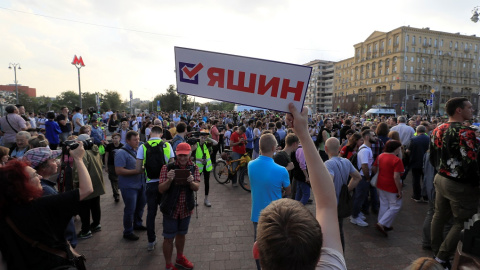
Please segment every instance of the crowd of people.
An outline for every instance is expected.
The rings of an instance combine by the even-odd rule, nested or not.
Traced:
[[[310,269],[327,267],[346,270],[343,254],[348,244],[343,235],[343,216],[338,215],[337,208],[343,201],[342,189],[353,197],[348,221],[358,226],[367,227],[366,215],[378,215],[375,229],[383,236],[388,236],[404,200],[405,180],[411,170],[413,202],[429,204],[423,230],[422,248],[434,251],[435,259],[432,263],[448,269],[464,222],[478,211],[479,180],[467,175],[479,175],[478,155],[480,136],[479,123],[473,119],[472,105],[467,99],[453,98],[446,103],[447,117],[409,116],[375,116],[340,114],[307,114],[308,110],[298,111],[291,105],[289,113],[261,111],[161,112],[132,114],[112,110],[99,114],[84,114],[82,108],[67,108],[37,116],[19,104],[6,107],[6,114],[0,120],[1,135],[0,144],[0,198],[1,221],[0,250],[9,268],[16,269],[33,265],[37,268],[48,269],[81,261],[82,257],[74,251],[78,238],[87,239],[102,230],[100,196],[105,194],[104,170],[110,182],[114,201],[124,203],[123,238],[129,241],[139,240],[136,231],[147,231],[149,252],[156,248],[155,219],[159,208],[163,216],[163,251],[167,269],[191,269],[195,266],[183,254],[191,214],[198,205],[195,192],[202,188],[205,194],[204,207],[213,207],[208,198],[210,174],[219,156],[225,152],[235,161],[247,153],[253,159],[248,165],[252,198],[251,220],[254,228],[254,253],[258,269]],[[20,258],[35,251],[38,258],[29,262]],[[81,223],[81,231],[75,232],[74,219],[78,213]],[[303,206],[314,202],[316,209],[315,217]],[[237,187],[237,174],[229,175],[233,188]],[[29,240],[41,243],[38,247],[28,246]],[[177,256],[174,264],[172,258],[174,242]],[[302,255],[296,251],[298,245],[304,246]],[[146,205],[147,211],[145,226],[142,217]],[[450,231],[443,237],[445,225]],[[48,260],[41,260],[42,255],[48,255]],[[279,233],[289,229],[293,233]]]

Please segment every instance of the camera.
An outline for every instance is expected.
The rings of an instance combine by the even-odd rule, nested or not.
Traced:
[[[66,147],[69,147],[70,150],[72,150],[76,149],[79,145],[78,141],[72,140],[68,140],[66,141],[65,141],[63,146],[65,149],[66,151]],[[93,141],[94,140],[90,138],[84,141],[83,140],[83,145],[85,150],[91,150],[93,145],[94,145]]]
[[[200,131],[195,131],[193,132],[187,133],[186,138],[185,138],[187,143],[190,145],[194,145],[198,143],[196,142],[200,142]]]

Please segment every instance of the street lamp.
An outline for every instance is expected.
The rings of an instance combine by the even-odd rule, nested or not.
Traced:
[[[480,6],[476,6],[472,11],[473,15],[472,14],[471,20],[472,22],[477,23],[479,21],[479,17],[478,10]]]
[[[18,69],[22,69],[21,68],[19,63],[9,63],[9,69],[12,69],[13,66],[14,71],[15,83],[16,99],[16,103],[19,104],[18,85],[18,82],[16,76],[16,71],[18,66]]]

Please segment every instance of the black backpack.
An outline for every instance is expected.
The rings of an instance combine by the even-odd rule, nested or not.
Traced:
[[[360,171],[360,168],[358,168],[358,154],[362,148],[363,149],[367,147],[366,146],[364,147],[360,147],[357,152],[352,155],[349,160],[350,160],[350,161],[354,167],[355,169],[356,167],[357,171]]]
[[[146,174],[149,179],[158,179],[160,175],[161,168],[166,164],[163,149],[165,144],[162,140],[161,142],[154,146],[151,146],[148,142],[143,145],[146,149],[146,154],[144,158],[145,161],[144,166]]]

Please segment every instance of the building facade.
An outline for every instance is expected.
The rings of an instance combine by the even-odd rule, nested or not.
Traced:
[[[429,28],[400,27],[389,32],[383,32],[375,31],[363,42],[354,45],[354,57],[340,61],[335,64],[334,78],[333,107],[341,112],[356,113],[364,112],[373,106],[385,106],[395,108],[398,114],[411,114],[423,113],[443,115],[445,102],[450,98],[460,96],[467,97],[478,108],[480,89],[479,83],[480,77],[479,53],[480,41],[479,37],[430,30]]]
[[[334,66],[334,62],[330,61],[318,60],[314,60],[304,65],[312,67],[312,71],[305,100],[305,106],[309,107],[313,112],[332,112],[333,108],[332,98],[333,92]]]
[[[18,86],[18,91],[26,94],[30,97],[36,97],[36,88],[31,88],[27,86],[19,85]],[[0,85],[0,91],[10,92],[14,94],[16,93],[15,84],[11,84],[9,85]]]

